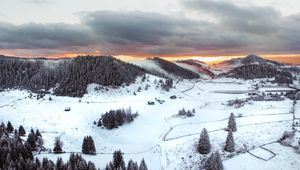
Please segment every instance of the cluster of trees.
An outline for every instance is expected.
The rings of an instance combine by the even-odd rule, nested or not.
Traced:
[[[118,126],[122,126],[125,123],[129,123],[133,121],[138,115],[138,113],[132,113],[132,111],[130,107],[127,110],[123,109],[111,110],[102,115],[100,119],[98,121],[97,126],[101,127],[102,126],[106,127],[108,129],[118,128]]]
[[[188,110],[186,111],[184,108],[178,111],[178,113],[179,116],[185,116],[190,117],[194,116],[195,110],[196,109],[192,109],[192,111]]]
[[[282,83],[292,83],[291,81],[293,78],[291,73],[286,71],[280,71],[278,70],[274,67],[270,65],[266,64],[260,64],[262,65],[256,64],[248,64],[250,65],[245,65],[235,68],[227,73],[219,75],[222,76],[224,76],[236,78],[246,79],[265,78],[269,78],[276,77],[275,82]]]
[[[293,84],[293,79],[291,77],[293,76],[288,76],[279,74],[275,76],[275,82],[281,84]]]
[[[109,56],[96,57],[92,56],[81,56],[70,59],[64,59],[56,61],[51,61],[43,59],[25,59],[4,57],[0,57],[0,89],[11,88],[24,88],[36,92],[43,90],[47,90],[56,87],[53,94],[65,96],[73,96],[80,97],[85,94],[87,85],[93,83],[105,86],[120,86],[123,84],[128,84],[134,82],[137,76],[141,76],[145,73],[141,68],[114,58]]]
[[[9,133],[14,133],[20,135],[18,136],[23,136],[27,133],[26,132],[23,126],[21,124],[18,129],[15,129],[10,121],[9,120],[6,126],[3,121],[0,125],[0,130],[1,134],[0,135],[6,134],[7,136],[8,134]]]
[[[235,151],[235,145],[233,137],[233,132],[237,131],[236,123],[235,121],[235,117],[233,113],[231,113],[229,117],[228,124],[226,130],[228,130],[228,134],[226,140],[225,145],[223,149],[227,152],[231,152],[230,153]],[[207,131],[205,127],[201,132],[199,142],[198,140],[197,151],[201,154],[209,154],[211,151],[211,146],[209,136]],[[219,152],[214,152],[216,153],[212,153],[211,155],[206,161],[204,166],[206,170],[223,170],[223,167]]]
[[[47,169],[52,170],[67,170],[71,169],[86,170],[96,170],[95,164],[93,162],[87,161],[79,154],[71,153],[68,160],[65,162],[59,157],[56,162],[55,162],[44,157],[42,160],[33,157],[32,151],[36,151],[38,141],[38,137],[42,137],[38,129],[35,133],[32,128],[31,131],[28,135],[27,141],[23,142],[17,130],[14,131],[14,135],[9,134],[12,133],[7,130],[8,128],[11,132],[12,123],[8,122],[6,127],[2,121],[0,128],[0,169],[11,169],[28,170],[26,169],[35,170]],[[123,157],[123,153],[119,150],[114,152],[113,157],[113,161],[108,163],[105,169],[108,170],[148,170],[147,166],[143,158],[140,165],[130,159],[126,167]],[[96,150],[94,144],[94,142],[91,136],[86,136],[83,141],[82,148],[82,152],[85,154],[95,154]],[[54,145],[53,153],[62,153],[62,146],[63,144],[59,137],[56,137]]]
[[[145,162],[143,158],[141,161],[139,166],[138,163],[130,159],[127,165],[127,168],[126,166],[123,158],[122,153],[119,149],[118,151],[115,151],[113,155],[113,161],[109,162],[106,166],[105,170],[148,170],[146,163]]]
[[[95,147],[93,138],[91,136],[87,136],[85,137],[84,137],[82,145],[82,153],[85,154],[95,155],[96,153],[96,149]]]
[[[173,89],[173,80],[171,79],[166,79],[164,83],[163,81],[161,84],[161,88],[166,91],[169,91],[172,87]]]
[[[32,129],[28,137],[26,143],[21,139],[18,130],[15,129],[13,137],[10,133],[12,129],[12,124],[9,122],[6,127],[3,122],[2,124],[1,122],[0,129],[0,169],[11,169],[28,170],[55,169],[60,170],[75,169],[96,170],[95,165],[91,162],[87,162],[79,155],[71,154],[69,160],[65,164],[61,158],[57,159],[56,163],[46,158],[39,160],[38,158],[34,159],[33,156],[32,151],[35,150],[38,143],[38,138],[42,136],[38,130],[35,133]],[[22,125],[19,129],[24,129]],[[25,134],[23,131],[21,134]]]
[[[191,71],[178,66],[176,64],[169,61],[164,60],[156,57],[151,59],[158,63],[161,67],[163,69],[169,73],[176,76],[186,79],[192,79],[199,78],[199,76],[198,74]]]
[[[27,138],[26,143],[27,144],[29,145],[32,151],[41,151],[45,149],[43,146],[44,145],[44,141],[40,132],[39,133],[39,129],[37,129],[35,133],[33,129],[31,129],[30,133],[29,133]]]

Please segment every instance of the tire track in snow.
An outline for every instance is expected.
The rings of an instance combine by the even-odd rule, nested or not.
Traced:
[[[201,132],[187,134],[185,135],[175,137],[167,139],[167,135],[175,128],[171,128],[173,129],[170,129],[162,139],[164,141],[169,141],[183,138],[187,137],[201,134]],[[246,124],[239,125],[239,127],[253,126],[257,125],[266,124],[272,123],[285,122],[291,121],[294,119],[288,119],[286,120],[273,121],[267,122],[262,122],[258,123]],[[219,131],[223,131],[226,129],[224,128],[218,128],[220,129],[211,130],[207,132],[210,133]]]

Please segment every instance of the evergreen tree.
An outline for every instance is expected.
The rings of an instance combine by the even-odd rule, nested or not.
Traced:
[[[96,149],[95,147],[93,138],[90,136],[86,136],[85,138],[84,136],[82,147],[82,152],[85,154],[95,155],[96,153]]]
[[[148,170],[148,169],[144,160],[143,158],[140,164],[139,169],[140,170]]]
[[[89,161],[87,166],[87,170],[96,170],[95,164]]]
[[[10,121],[8,121],[7,126],[7,132],[9,133],[13,133],[14,131],[14,129]]]
[[[198,152],[202,154],[208,154],[210,152],[211,148],[211,146],[207,130],[205,129],[207,128],[204,128],[201,133],[197,148]]]
[[[39,129],[37,129],[35,134],[38,138],[38,136],[42,137],[41,133],[40,133]]]
[[[18,132],[19,130],[19,135],[22,136],[23,136],[27,133],[26,132],[23,126],[21,125],[20,124],[19,128]]]
[[[114,170],[114,166],[113,166],[112,162],[108,162],[110,163],[106,164],[105,170]]]
[[[30,146],[31,150],[35,150],[36,148],[36,142],[37,138],[34,133],[30,132],[32,133],[28,133],[30,134],[28,135],[26,143]]]
[[[221,158],[218,151],[215,151],[217,152],[211,154],[211,155],[206,161],[204,167],[207,170],[222,170],[224,169],[223,166]]]
[[[125,163],[123,159],[122,153],[119,149],[118,151],[115,151],[113,155],[113,165],[114,169],[125,169]]]
[[[63,161],[61,157],[58,157],[56,162],[55,169],[56,170],[65,170],[66,168]]]
[[[231,113],[229,117],[228,124],[228,125],[227,129],[233,131],[231,132],[236,132],[237,130],[236,124],[235,117],[233,113]]]
[[[231,130],[229,130],[228,133],[225,145],[224,150],[228,152],[234,152],[235,150],[233,135]]]
[[[127,166],[127,170],[138,170],[138,167],[135,167],[135,163],[130,159]]]
[[[62,149],[63,143],[60,139],[60,137],[56,137],[55,140],[53,151],[55,153],[62,153]]]

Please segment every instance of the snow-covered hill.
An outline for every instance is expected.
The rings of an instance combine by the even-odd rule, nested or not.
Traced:
[[[275,61],[264,59],[256,55],[250,54],[252,55],[249,55],[244,58],[236,58],[224,61],[220,63],[216,64],[212,66],[215,70],[218,70],[222,72],[227,72],[237,67],[241,67],[240,66],[253,64],[266,65],[278,66],[282,66],[284,65]]]
[[[175,62],[169,61],[159,58],[152,58],[141,61],[132,61],[130,62],[146,70],[150,73],[154,75],[160,76],[165,78],[178,79],[192,79],[199,78],[199,74],[198,73],[193,67],[187,66],[182,66]]]
[[[289,147],[283,146],[276,142],[281,137],[283,132],[292,130],[293,116],[292,111],[293,101],[286,98],[280,101],[247,101],[244,106],[238,108],[226,105],[231,100],[249,98],[248,94],[253,92],[255,85],[259,81],[245,81],[234,79],[221,79],[194,81],[196,80],[184,80],[174,84],[175,88],[167,92],[160,88],[159,82],[161,78],[147,74],[145,79],[138,77],[134,84],[118,88],[113,88],[92,84],[88,85],[87,93],[82,97],[61,97],[48,94],[43,99],[29,98],[30,92],[23,90],[11,90],[0,92],[0,121],[6,122],[10,120],[15,125],[23,125],[28,132],[32,128],[39,128],[45,141],[44,147],[52,149],[55,137],[60,136],[64,144],[63,149],[68,153],[56,155],[48,152],[35,153],[35,157],[46,157],[55,161],[59,155],[65,160],[69,157],[69,152],[81,152],[83,136],[90,135],[94,138],[97,155],[83,155],[85,159],[95,162],[97,168],[103,169],[106,163],[110,161],[115,150],[121,149],[126,162],[131,158],[139,162],[144,157],[149,169],[199,169],[201,160],[208,156],[199,154],[196,150],[196,146],[202,128],[207,128],[213,151],[219,150],[225,169],[259,169],[263,168],[267,170],[278,169],[293,170],[299,167],[300,155]],[[138,111],[139,116],[131,123],[112,130],[103,129],[94,125],[93,121],[98,119],[102,114],[111,109],[128,108],[129,106],[134,111]],[[237,130],[234,134],[236,152],[231,154],[224,151],[223,147],[227,133],[224,129],[227,125],[228,117],[231,112],[236,116]],[[183,108],[190,110],[195,109],[194,117],[177,116],[178,111]],[[275,152],[275,156],[266,162],[253,156],[268,158]],[[148,105],[148,101],[154,101],[155,105]],[[65,107],[70,107],[71,111],[65,112]],[[176,96],[176,99],[171,99],[170,96]],[[164,102],[160,104],[157,99]]]

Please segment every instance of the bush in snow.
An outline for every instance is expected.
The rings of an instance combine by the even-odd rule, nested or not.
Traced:
[[[204,128],[201,133],[197,148],[198,152],[202,154],[208,154],[210,152],[211,148],[211,146],[208,134],[206,128]]]
[[[295,131],[284,131],[283,135],[282,136],[278,141],[279,143],[285,146],[289,146],[291,143],[292,138],[295,136]]]
[[[60,139],[60,137],[56,137],[55,140],[53,151],[55,153],[61,153],[64,151],[62,149],[63,143]]]
[[[192,109],[192,111],[188,110],[186,111],[184,108],[178,111],[178,116],[183,116],[190,117],[194,116],[195,110],[196,109]]]
[[[216,153],[212,153],[212,154],[206,161],[204,167],[207,170],[222,170],[224,169],[220,155],[218,151],[214,152]]]
[[[96,153],[96,149],[95,147],[93,138],[91,136],[87,136],[85,137],[84,137],[82,145],[82,153],[85,154],[95,155]]]
[[[224,150],[228,152],[234,152],[235,150],[233,135],[231,130],[229,130],[228,133],[225,145]]]
[[[229,117],[228,125],[227,129],[233,131],[231,132],[236,132],[237,131],[235,117],[233,113],[231,113]]]
[[[232,106],[236,108],[240,108],[244,106],[247,101],[242,99],[237,99],[233,100],[229,100],[227,103],[227,106]]]

